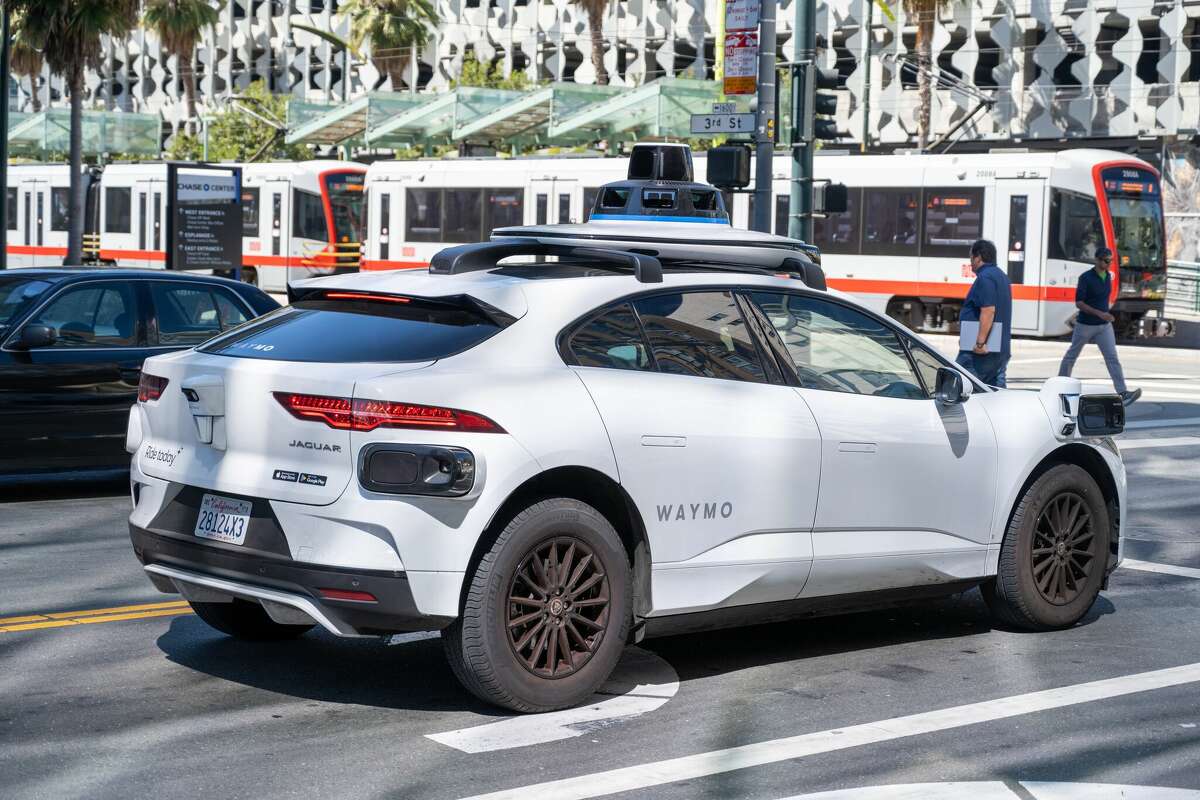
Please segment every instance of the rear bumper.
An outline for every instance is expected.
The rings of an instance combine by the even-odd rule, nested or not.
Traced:
[[[183,594],[186,598],[203,602],[235,597],[261,603],[274,619],[290,622],[305,621],[295,616],[297,611],[338,636],[368,636],[404,632],[441,630],[454,619],[419,613],[407,577],[404,572],[353,570],[295,562],[287,556],[258,552],[237,552],[233,546],[210,544],[176,532],[153,531],[130,524],[130,533],[134,552],[159,591]],[[370,593],[377,602],[325,599],[319,589],[333,589]]]

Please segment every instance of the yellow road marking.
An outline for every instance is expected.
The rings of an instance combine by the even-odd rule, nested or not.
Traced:
[[[10,632],[62,627],[83,624],[89,624],[149,618],[191,613],[191,609],[186,601],[163,602],[95,609],[0,618],[0,632]]]

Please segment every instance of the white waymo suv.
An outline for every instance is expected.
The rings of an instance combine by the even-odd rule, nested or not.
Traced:
[[[181,593],[210,626],[241,639],[292,638],[318,625],[341,637],[440,629],[450,665],[465,687],[487,701],[522,711],[548,710],[582,702],[608,677],[626,643],[656,634],[866,607],[978,587],[1002,622],[1037,630],[1072,625],[1086,613],[1119,559],[1126,479],[1112,435],[1124,425],[1116,396],[1081,396],[1078,381],[1052,378],[1040,392],[998,391],[981,385],[899,326],[826,289],[815,253],[791,239],[731,230],[712,186],[665,181],[661,162],[647,179],[605,186],[589,223],[500,230],[490,242],[449,248],[426,271],[333,276],[293,286],[292,304],[192,350],[149,359],[129,427],[134,505],[130,523],[134,551],[158,589]]]

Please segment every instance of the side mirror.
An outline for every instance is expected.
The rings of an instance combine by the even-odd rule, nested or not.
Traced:
[[[52,346],[58,339],[57,331],[53,326],[38,324],[32,324],[24,326],[14,344],[17,349],[27,350]]]
[[[950,405],[965,402],[970,396],[972,392],[972,387],[957,370],[947,367],[940,367],[937,373],[935,397],[939,403]]]

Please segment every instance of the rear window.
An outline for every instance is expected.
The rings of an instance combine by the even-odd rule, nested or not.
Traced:
[[[303,362],[414,362],[440,359],[468,350],[500,331],[506,322],[488,315],[469,301],[431,301],[414,298],[405,298],[401,301],[353,300],[302,300],[245,325],[204,345],[200,351],[236,357]]]

